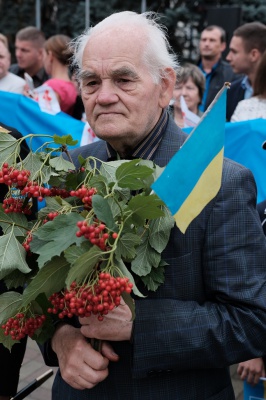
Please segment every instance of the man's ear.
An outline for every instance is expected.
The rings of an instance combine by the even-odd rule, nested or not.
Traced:
[[[221,42],[221,54],[226,48],[226,42]]]
[[[260,60],[262,54],[261,53],[258,49],[254,48],[250,51],[250,55],[251,61],[256,63],[259,59]]]
[[[176,74],[174,70],[172,68],[168,67],[169,68],[165,68],[165,73],[163,78],[162,78],[160,83],[161,87],[159,101],[159,105],[162,109],[168,106],[171,99],[173,95],[174,86],[176,81]]]

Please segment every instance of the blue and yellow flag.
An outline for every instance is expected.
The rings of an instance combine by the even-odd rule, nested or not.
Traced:
[[[224,142],[226,111],[226,95],[227,85],[225,85],[215,98],[210,106],[203,115],[199,123],[193,130],[183,145],[170,161],[160,176],[154,183],[152,187],[158,196],[163,200],[170,210],[174,217],[176,224],[183,234],[189,225],[200,213],[207,204],[213,199],[220,189],[221,184],[224,146]]]

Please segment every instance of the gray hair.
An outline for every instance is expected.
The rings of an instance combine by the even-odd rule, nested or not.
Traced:
[[[166,35],[166,31],[164,26],[160,25],[158,21],[159,17],[155,12],[147,12],[140,14],[129,11],[125,11],[123,12],[115,13],[106,18],[95,26],[90,28],[72,42],[74,53],[72,60],[73,62],[73,69],[77,72],[77,79],[82,65],[82,58],[85,47],[93,35],[115,26],[127,26],[129,25],[137,27],[135,29],[142,28],[144,33],[146,33],[146,39],[145,48],[143,56],[143,61],[149,70],[154,82],[158,84],[163,76],[164,77],[166,73],[165,68],[170,67],[176,71],[179,65],[176,56],[172,51]]]

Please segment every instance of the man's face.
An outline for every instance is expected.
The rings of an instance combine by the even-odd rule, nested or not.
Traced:
[[[4,44],[0,41],[0,79],[7,75],[9,67],[10,67],[10,55],[8,50]]]
[[[95,34],[85,48],[83,56],[81,80],[81,92],[88,121],[97,136],[107,141],[116,149],[123,143],[125,148],[137,145],[152,129],[159,119],[163,108],[169,104],[174,84],[174,80],[167,100],[161,98],[163,83],[155,84],[149,72],[148,68],[143,61],[143,47],[140,33],[127,30],[122,31],[115,29]]]
[[[200,54],[202,58],[210,59],[210,60],[218,58],[220,58],[222,53],[225,49],[226,46],[224,42],[221,42],[221,33],[219,29],[215,28],[214,29],[210,31],[204,30],[201,35],[199,46],[200,50]]]
[[[232,68],[235,73],[244,74],[249,74],[250,70],[252,67],[252,65],[250,57],[250,53],[246,52],[242,38],[237,36],[233,36],[231,40],[229,48],[229,52],[226,58],[226,59],[230,64]]]
[[[36,63],[37,65],[42,61],[43,57],[43,50],[39,48],[37,48],[33,42],[29,41],[24,41],[16,40],[15,45],[15,53],[17,61],[19,67],[27,71],[28,69],[30,70],[36,68]]]

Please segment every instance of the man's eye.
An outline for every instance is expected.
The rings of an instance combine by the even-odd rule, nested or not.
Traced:
[[[120,78],[116,80],[116,85],[123,90],[128,91],[135,89],[137,84],[134,80],[129,79],[125,78]]]

